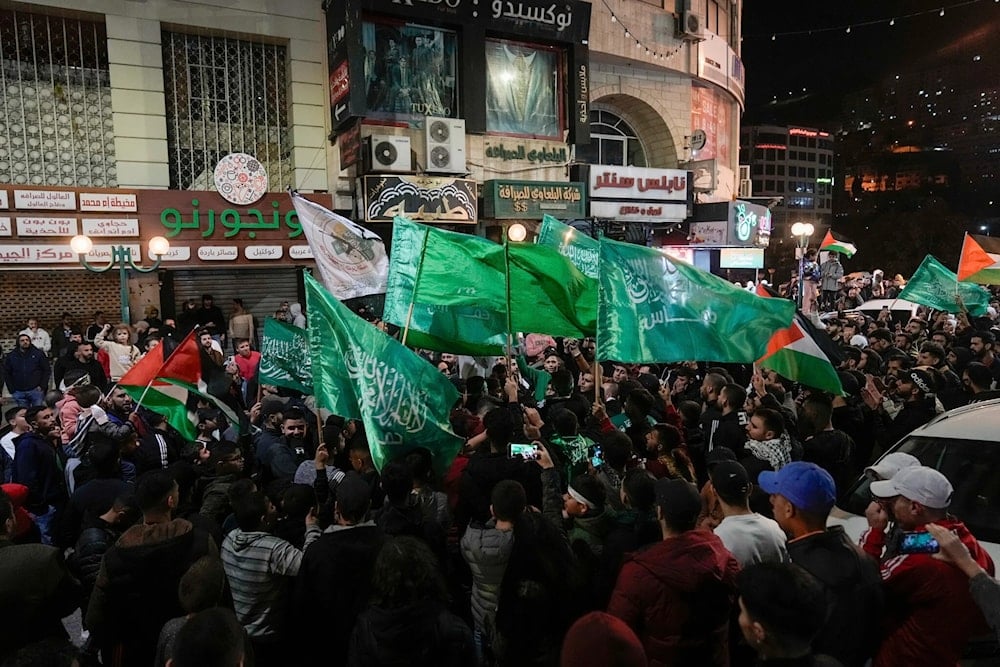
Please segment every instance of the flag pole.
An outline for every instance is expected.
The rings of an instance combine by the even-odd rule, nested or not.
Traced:
[[[424,233],[421,248],[416,278],[414,281],[413,292],[407,313],[405,325],[401,337],[401,343],[405,346],[407,340],[418,291],[419,284],[422,273],[423,266],[429,233],[429,229],[424,229]]]
[[[509,236],[507,227],[503,228],[503,241],[505,272],[505,297],[506,329],[506,345],[507,367],[511,369],[511,362],[513,354],[512,331],[510,305],[510,273],[509,250]]]
[[[168,360],[175,350],[181,347],[189,338],[193,338],[198,327],[189,332],[187,336],[171,350],[169,354],[165,354],[162,362],[150,381],[145,387],[139,399],[135,404],[133,408],[133,413],[137,412],[152,385],[159,376],[163,369],[166,365]],[[110,395],[111,389],[121,383],[119,381],[109,389],[108,395]],[[163,345],[162,340],[160,345]]]

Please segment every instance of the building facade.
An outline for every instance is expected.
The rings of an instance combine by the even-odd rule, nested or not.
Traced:
[[[84,324],[95,310],[117,311],[118,275],[86,273],[69,247],[69,238],[81,232],[94,238],[93,264],[108,263],[113,246],[126,245],[148,267],[147,240],[166,236],[172,246],[157,272],[128,274],[129,300],[136,320],[148,305],[170,315],[184,299],[211,291],[228,315],[229,297],[240,295],[260,319],[301,293],[300,268],[313,264],[285,190],[292,187],[389,237],[394,215],[494,237],[513,220],[535,224],[546,214],[568,221],[582,221],[659,245],[685,242],[684,223],[698,206],[734,200],[744,76],[739,50],[741,2],[726,0],[621,0],[611,3],[481,3],[470,0],[334,0],[330,2],[205,2],[80,0],[69,12],[59,0],[42,0],[0,12],[0,339],[8,339],[30,313],[51,328],[64,310]]]

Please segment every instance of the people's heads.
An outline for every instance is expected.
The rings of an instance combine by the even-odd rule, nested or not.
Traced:
[[[556,434],[563,437],[572,437],[578,434],[579,421],[577,415],[570,410],[561,408],[555,408],[549,415],[549,420],[552,424]]]
[[[823,586],[806,570],[797,565],[789,563],[755,563],[747,567],[738,575],[737,584],[739,591],[739,626],[747,642],[762,655],[782,655],[795,656],[807,654],[813,639],[821,630],[826,620],[827,608]]]
[[[371,490],[367,482],[356,471],[349,471],[337,487],[336,492],[336,512],[339,522],[346,525],[353,525],[363,521],[368,511],[371,501]]]
[[[861,356],[861,360],[858,365],[858,369],[870,374],[878,376],[882,375],[882,359],[880,354],[871,348],[862,349]]]
[[[631,628],[624,621],[613,615],[598,611],[594,611],[582,616],[569,628],[563,641],[560,659],[560,667],[576,667],[580,665],[600,665],[604,667],[632,667],[646,664],[647,660],[642,643]]]
[[[264,492],[256,491],[236,498],[231,502],[238,527],[244,532],[255,531],[268,522],[268,518],[275,513],[274,506]]]
[[[579,392],[585,395],[592,394],[594,390],[595,382],[593,373],[584,371],[579,374],[578,387]]]
[[[632,442],[628,435],[620,431],[614,431],[604,435],[601,440],[603,455],[606,465],[616,470],[623,470],[632,456],[633,455]]]
[[[726,384],[726,380],[724,376],[716,373],[710,373],[705,376],[700,389],[700,393],[703,400],[707,405],[717,405],[721,391]]]
[[[746,429],[748,438],[758,441],[763,441],[770,440],[781,437],[784,432],[784,421],[780,413],[775,410],[768,408],[757,408],[750,417]]]
[[[799,433],[804,438],[808,438],[828,428],[831,424],[833,408],[831,399],[824,394],[812,393],[803,402],[799,412]]]
[[[56,426],[56,419],[52,409],[44,405],[27,408],[24,418],[31,430],[43,436],[47,436]]]
[[[511,441],[515,432],[515,423],[509,411],[502,408],[496,408],[486,413],[483,419],[483,424],[486,430],[487,438],[489,439],[491,450],[496,453],[503,452]]]
[[[894,343],[897,348],[904,351],[909,351],[913,343],[913,338],[909,331],[897,331],[894,336]]]
[[[221,475],[234,474],[238,474],[242,472],[244,468],[244,456],[241,449],[236,443],[228,441],[221,441],[213,446],[211,452],[211,460],[215,467],[217,473]]]
[[[203,436],[210,436],[219,428],[220,412],[214,409],[201,409],[196,412],[197,423],[196,427],[199,434]]]
[[[990,331],[977,330],[971,335],[969,347],[976,359],[982,359],[987,358],[992,355],[995,342],[995,335]]]
[[[144,516],[152,514],[168,514],[177,508],[180,496],[179,486],[170,472],[162,470],[147,472],[138,481],[135,494],[137,506]]]
[[[654,485],[656,512],[664,537],[669,537],[694,529],[702,507],[701,499],[697,489],[693,484],[681,479],[665,479],[656,480]]]
[[[407,536],[389,537],[381,548],[376,558],[372,575],[372,604],[383,609],[398,609],[429,601],[446,602],[448,598],[446,585],[434,554],[423,540]]]
[[[16,529],[16,520],[13,502],[6,492],[0,489],[0,538],[6,538],[11,539],[14,537]]]
[[[943,330],[936,330],[931,334],[930,339],[933,342],[939,345],[946,350],[949,348],[954,338],[952,334],[942,329]]]
[[[752,485],[747,471],[740,463],[733,461],[722,461],[713,466],[709,474],[712,486],[720,500],[727,505],[746,508]]]
[[[381,471],[380,482],[390,504],[399,505],[405,504],[409,498],[413,488],[413,473],[409,466],[403,461],[393,461],[386,464]]]
[[[201,346],[204,350],[209,351],[212,349],[212,344],[213,340],[212,335],[209,331],[203,329],[198,331],[198,336],[199,342]]]
[[[143,344],[146,352],[149,352],[153,350],[163,342],[160,336],[156,334],[151,334],[144,339]]]
[[[562,360],[557,353],[551,352],[545,356],[543,363],[543,369],[550,374],[561,368],[563,364]]]
[[[836,502],[836,485],[831,475],[826,470],[813,463],[800,461],[796,461],[783,466],[778,472],[766,471],[761,472],[758,478],[759,487],[771,496],[770,500],[775,519],[786,533],[793,534],[804,527],[810,530],[821,530],[825,528],[826,518]]]
[[[26,419],[27,408],[19,406],[8,409],[4,414],[5,422],[16,432],[23,433],[31,429]]]
[[[232,298],[232,304],[234,313],[242,313],[245,309],[243,299],[239,298]]]
[[[527,505],[526,493],[522,485],[514,480],[502,480],[495,485],[491,494],[491,504],[490,509],[493,516],[499,521],[516,522],[524,512]]]
[[[915,339],[921,336],[926,326],[926,321],[920,318],[911,318],[905,327],[905,331],[911,335]]]
[[[655,400],[650,392],[643,388],[639,388],[630,391],[623,406],[623,410],[633,423],[641,423],[645,421],[647,416],[655,404]]]
[[[221,603],[226,581],[226,577],[222,561],[218,556],[206,556],[201,557],[192,564],[181,578],[178,587],[178,600],[183,611],[188,614],[193,614],[216,606]]]
[[[117,477],[120,473],[120,447],[109,438],[103,436],[99,438],[95,435],[90,435],[91,444],[87,452],[87,458],[95,470],[97,477],[105,479]]]
[[[18,346],[22,351],[26,351],[31,348],[32,344],[31,337],[26,334],[18,334]]]
[[[918,365],[923,366],[938,367],[944,362],[946,354],[944,348],[939,344],[932,341],[926,341],[921,345],[917,360]]]
[[[877,498],[893,519],[905,530],[911,530],[944,517],[951,502],[954,490],[953,486],[945,476],[935,469],[923,466],[912,466],[901,469],[890,479],[872,482],[870,488],[872,495]]]
[[[569,397],[573,391],[574,386],[572,373],[561,367],[553,371],[549,386],[554,392],[556,396],[563,397]]]
[[[891,347],[893,343],[893,337],[891,332],[887,329],[882,328],[878,328],[868,334],[869,344],[871,348],[880,353],[883,353]]]
[[[980,362],[970,362],[962,372],[962,379],[963,387],[969,392],[974,394],[988,390],[993,382],[993,375],[989,368]]]
[[[282,433],[288,440],[302,441],[305,437],[307,426],[305,416],[303,412],[297,408],[293,407],[286,410],[282,413]]]
[[[563,497],[564,501],[563,510],[568,517],[576,517],[597,515],[603,512],[606,500],[606,491],[602,483],[594,476],[586,473],[582,473],[574,478],[567,487],[567,492]]]
[[[199,667],[203,665],[213,665],[213,667],[242,667],[244,660],[244,631],[233,611],[220,607],[214,607],[197,613],[185,622],[175,637],[172,660],[167,663],[175,667]]]
[[[83,341],[78,343],[73,353],[75,358],[80,362],[85,363],[89,362],[94,356],[93,344],[88,341]]]
[[[128,393],[123,388],[115,386],[108,395],[106,400],[107,406],[109,410],[118,414],[124,414],[130,411],[132,406],[132,400]]]
[[[249,339],[242,338],[235,341],[237,353],[241,356],[248,359],[251,355],[252,350],[251,345]]]
[[[645,443],[648,452],[655,453],[668,452],[681,445],[683,440],[681,432],[674,425],[662,423],[657,423],[650,428],[645,437]]]
[[[360,473],[370,469],[373,465],[371,452],[368,443],[361,438],[351,442],[348,450],[349,460],[352,466],[353,470]]]
[[[210,294],[202,294],[202,306],[205,308],[209,308],[213,306],[214,302],[214,297]]]
[[[123,345],[129,344],[131,336],[131,328],[126,323],[120,323],[112,328],[110,338],[116,343]]]
[[[915,400],[934,393],[935,389],[934,380],[928,371],[917,368],[913,368],[897,374],[897,380],[895,391],[896,396],[904,401],[909,400]]]
[[[892,479],[901,469],[920,465],[919,459],[909,454],[902,452],[893,452],[884,456],[876,463],[866,468],[865,472],[870,475],[874,481]]]
[[[635,468],[627,472],[622,482],[620,493],[620,499],[623,505],[641,512],[651,512],[655,503],[655,477],[643,468]]]

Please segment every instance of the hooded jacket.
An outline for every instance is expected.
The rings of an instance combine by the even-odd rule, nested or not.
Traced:
[[[476,664],[476,652],[471,631],[461,620],[436,601],[422,600],[406,606],[390,609],[372,606],[359,617],[351,640],[348,665],[352,667],[403,667],[459,667]]]
[[[736,577],[740,565],[717,536],[705,530],[691,530],[660,542],[634,555],[624,563],[608,607],[608,612],[624,620],[642,641],[650,666],[669,665],[714,665],[725,666],[729,664],[728,638],[730,617],[736,594]]]
[[[968,578],[959,569],[928,554],[904,554],[887,559],[880,568],[886,595],[886,612],[884,616],[883,639],[873,661],[874,667],[886,667],[910,665],[956,665],[969,638],[990,631],[982,613],[969,592]],[[974,560],[992,577],[995,573],[993,561],[961,521],[950,517],[934,523],[954,532],[968,549]]]
[[[223,541],[221,557],[232,592],[236,616],[251,637],[259,638],[272,637],[279,634],[291,593],[290,587],[300,568],[303,552],[285,540],[262,531],[244,531],[238,528],[229,533]],[[306,547],[321,535],[318,526],[311,525],[306,530]]]
[[[471,596],[471,610],[476,627],[491,637],[498,600],[499,591],[513,547],[513,531],[503,531],[495,529],[495,520],[491,520],[485,527],[474,525],[468,527],[461,540],[461,552],[473,575],[473,582]]]
[[[128,529],[113,547],[105,553],[85,617],[85,624],[107,655],[114,655],[113,665],[151,664],[154,658],[160,629],[167,620],[183,615],[177,592],[180,579],[192,563],[202,556],[218,554],[217,546],[210,536],[184,519],[175,519],[169,522],[149,525],[140,523]]]
[[[63,481],[63,476],[59,468],[54,447],[34,431],[29,431],[15,438],[15,452],[12,481],[27,486],[30,491],[25,507],[28,511],[37,514],[46,514],[49,506],[62,507],[68,498]]]

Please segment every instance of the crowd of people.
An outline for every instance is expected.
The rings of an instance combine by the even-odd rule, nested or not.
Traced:
[[[427,449],[414,449],[376,469],[369,440],[357,415],[316,417],[312,397],[257,383],[256,325],[226,320],[208,296],[185,304],[176,323],[147,311],[143,327],[111,326],[100,317],[84,332],[67,321],[49,339],[33,319],[4,360],[4,379],[12,399],[0,437],[0,596],[9,612],[0,626],[0,665],[54,664],[152,665],[847,665],[955,665],[969,639],[1000,630],[1000,589],[990,557],[959,518],[948,513],[954,487],[942,474],[904,453],[879,457],[901,437],[951,407],[992,397],[1000,377],[992,319],[923,312],[908,320],[838,316],[827,322],[844,395],[829,395],[756,366],[704,363],[626,364],[596,359],[596,341],[528,335],[517,357],[482,358],[421,351],[461,392],[450,422],[465,444],[443,471]],[[228,373],[237,423],[209,402],[197,404],[197,436],[186,440],[166,416],[137,405],[115,382],[147,351],[185,335],[195,329],[205,357]],[[855,540],[827,520],[838,499],[863,474],[872,478],[867,532]],[[940,546],[939,554],[909,552],[903,536],[929,533]],[[63,619],[79,609],[84,633],[69,637]],[[300,307],[275,313],[306,325]],[[108,354],[106,365],[94,357],[94,346]]]

